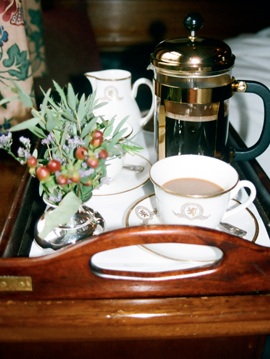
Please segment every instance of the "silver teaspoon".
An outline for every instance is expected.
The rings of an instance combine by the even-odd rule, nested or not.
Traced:
[[[144,170],[144,167],[139,165],[124,165],[123,168],[128,170],[140,173],[141,172]]]
[[[244,237],[247,233],[246,231],[231,224],[225,222],[221,222],[219,225],[219,228],[230,234],[235,235],[240,237]]]

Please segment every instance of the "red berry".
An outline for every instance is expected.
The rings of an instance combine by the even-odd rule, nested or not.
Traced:
[[[95,130],[92,134],[92,138],[96,139],[100,139],[100,137],[103,141],[103,132],[99,130]]]
[[[87,163],[90,166],[88,167],[94,168],[98,167],[99,163],[99,159],[94,156],[90,156],[89,158],[88,156]]]
[[[47,165],[48,168],[51,173],[54,173],[61,170],[61,164],[58,160],[54,160],[54,159],[50,161]]]
[[[27,161],[27,163],[28,167],[33,168],[35,168],[37,164],[37,162],[38,162],[36,157],[32,156],[30,156]]]
[[[101,138],[93,138],[91,141],[91,145],[95,148],[99,147],[102,143],[103,141],[103,137]]]
[[[73,183],[78,183],[80,180],[80,176],[79,172],[74,172],[70,178]]]
[[[98,157],[101,159],[106,159],[107,158],[109,154],[108,154],[107,150],[103,149],[99,151],[101,152],[98,153]]]
[[[92,186],[93,182],[92,179],[87,180],[89,181],[83,182],[82,183],[83,185],[88,187]]]
[[[49,169],[45,166],[41,166],[36,169],[36,176],[40,182],[45,182],[50,177],[50,173]]]
[[[62,174],[60,174],[57,178],[57,180],[56,178],[58,184],[61,185],[66,185],[68,182],[68,177]]]
[[[75,155],[76,159],[80,160],[84,160],[87,154],[87,148],[83,146],[79,146],[81,147],[77,147],[75,151]]]

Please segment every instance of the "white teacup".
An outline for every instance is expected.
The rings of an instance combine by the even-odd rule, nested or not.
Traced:
[[[249,206],[254,200],[256,196],[256,188],[250,181],[244,180],[239,181],[239,176],[236,170],[230,165],[218,159],[206,156],[194,155],[179,155],[165,158],[156,162],[152,167],[150,171],[150,178],[154,185],[157,206],[161,219],[164,224],[178,224],[193,225],[211,228],[216,228],[220,222],[242,210]],[[229,200],[235,197],[241,188],[250,188],[250,193],[247,199],[242,203],[231,209],[228,210]],[[189,186],[193,184],[194,188],[187,190],[182,189],[186,186]],[[206,184],[205,193],[201,192]]]

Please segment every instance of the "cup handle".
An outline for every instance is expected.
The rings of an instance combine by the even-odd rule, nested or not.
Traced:
[[[145,78],[138,78],[134,83],[132,89],[132,94],[133,98],[136,98],[138,90],[138,87],[141,85],[147,85],[149,88],[151,92],[152,100],[150,108],[146,116],[142,117],[140,121],[140,126],[142,127],[146,125],[149,120],[153,117],[154,111],[154,104],[155,106],[154,99],[154,94],[153,85],[151,81],[149,79]]]
[[[232,215],[233,215],[246,208],[255,200],[256,194],[256,188],[253,183],[247,180],[243,180],[238,182],[238,183],[232,192],[230,198],[234,198],[241,188],[249,188],[250,190],[250,194],[249,194],[247,199],[242,203],[231,209],[227,210],[222,219],[222,221]]]

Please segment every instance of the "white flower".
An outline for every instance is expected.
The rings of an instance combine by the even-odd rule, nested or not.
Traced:
[[[10,148],[12,144],[12,136],[10,132],[6,135],[2,134],[1,136],[0,134],[0,148],[7,150],[10,149]]]

